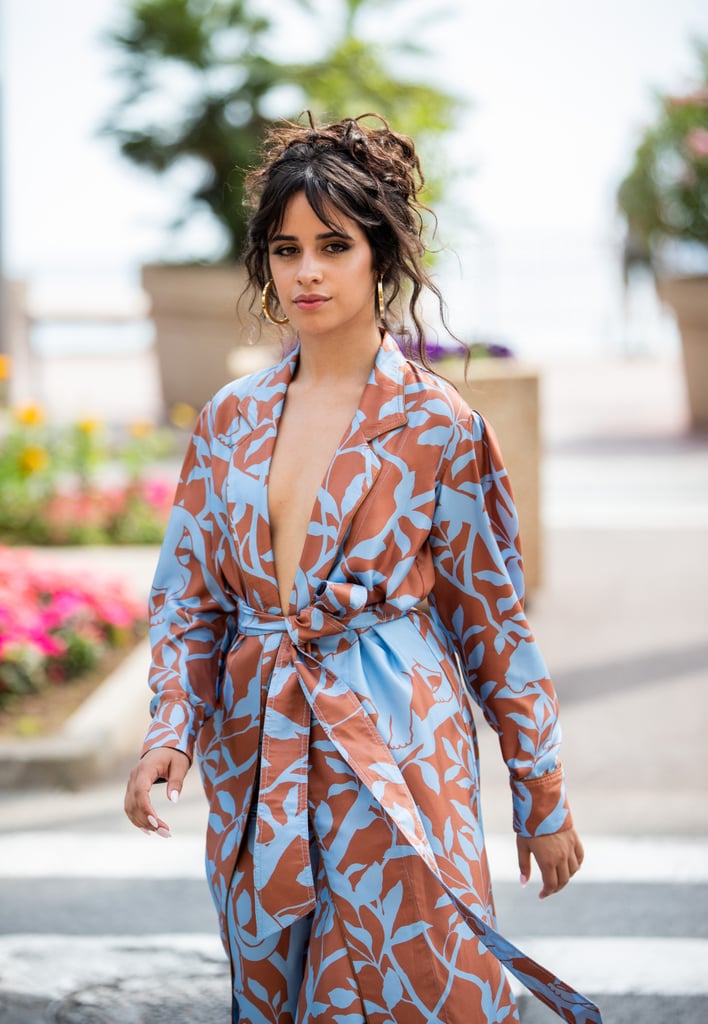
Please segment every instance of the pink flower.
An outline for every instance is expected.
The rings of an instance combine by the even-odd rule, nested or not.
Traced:
[[[691,154],[699,159],[704,159],[708,158],[708,130],[701,128],[695,128],[688,133],[685,138],[685,144],[686,148]]]
[[[164,480],[156,479],[152,479],[144,482],[143,487],[143,493],[146,501],[153,507],[159,509],[170,508],[174,492],[174,485]]]
[[[708,106],[708,86],[700,86],[691,93],[680,96],[668,97],[666,102],[670,106],[677,108],[689,106]]]
[[[66,653],[67,645],[62,639],[51,634],[41,634],[35,637],[35,645],[40,652],[46,657],[53,657],[60,656]]]
[[[145,610],[140,602],[127,593],[122,583],[105,579],[99,581],[82,570],[61,570],[21,550],[0,547],[0,661],[19,658],[31,666],[30,672],[45,678],[66,677],[60,659],[65,656],[72,636],[99,649],[105,644],[109,631],[129,632],[145,619]]]

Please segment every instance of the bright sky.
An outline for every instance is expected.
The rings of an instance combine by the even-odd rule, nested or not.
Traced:
[[[618,234],[612,199],[642,123],[652,115],[652,88],[680,88],[695,68],[691,36],[708,37],[708,5],[702,0],[500,0],[496,3],[450,0],[451,18],[433,24],[424,37],[436,55],[424,62],[426,73],[475,101],[455,136],[444,144],[458,166],[476,165],[476,170],[457,190],[456,198],[492,248],[509,238],[537,240],[540,247],[555,245],[558,238],[608,241]],[[175,254],[163,228],[175,211],[175,198],[159,182],[121,160],[109,138],[97,138],[96,129],[118,91],[109,74],[112,54],[96,40],[124,5],[122,0],[2,0],[3,16],[2,60],[4,100],[4,261],[6,273],[42,282],[51,278],[94,281],[132,274],[141,262]],[[406,0],[397,5],[406,16],[380,15],[387,31],[409,26],[411,12],[430,10],[422,0]],[[473,243],[457,217],[443,224],[443,237],[463,256]],[[200,222],[192,219],[192,238],[205,238]],[[384,26],[373,19],[373,29],[381,36]]]

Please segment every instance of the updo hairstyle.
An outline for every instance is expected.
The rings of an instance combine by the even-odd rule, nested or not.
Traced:
[[[355,221],[366,234],[372,250],[374,271],[382,278],[387,308],[403,292],[407,295],[410,318],[415,327],[418,356],[427,367],[423,327],[418,310],[418,300],[425,287],[436,296],[444,323],[444,307],[441,294],[424,268],[424,212],[431,212],[418,200],[425,181],[412,139],[392,131],[384,118],[377,114],[367,114],[326,125],[306,125],[286,122],[271,129],[264,140],[262,164],[246,177],[246,204],[254,210],[249,226],[249,235],[244,259],[252,291],[260,292],[269,278],[268,242],[281,229],[289,199],[303,191],[316,216],[331,230],[336,230],[336,212]],[[371,127],[361,122],[376,117],[382,126]],[[395,332],[407,336],[407,331],[400,325]]]

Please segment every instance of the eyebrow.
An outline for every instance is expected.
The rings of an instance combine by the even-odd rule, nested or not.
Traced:
[[[316,240],[325,240],[335,238],[339,238],[349,240],[353,240],[351,235],[344,231],[330,231],[316,235]],[[274,236],[269,240],[269,244],[285,241],[295,242],[299,239],[295,235],[279,234]]]

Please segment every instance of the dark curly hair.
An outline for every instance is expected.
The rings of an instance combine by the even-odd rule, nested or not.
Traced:
[[[426,288],[436,296],[443,324],[446,314],[441,293],[425,270],[424,213],[432,212],[418,199],[425,181],[412,139],[393,131],[381,115],[371,113],[325,125],[315,125],[310,114],[310,125],[285,122],[271,129],[264,140],[262,164],[246,177],[246,202],[253,210],[244,260],[253,294],[261,291],[269,277],[268,241],[282,226],[288,201],[297,193],[303,192],[318,218],[332,230],[335,211],[355,221],[365,233],[372,249],[374,270],[382,277],[387,306],[403,293],[408,293],[408,311],[415,328],[418,359],[427,366],[424,332],[418,309],[420,294]],[[381,125],[373,128],[361,122],[375,117]],[[395,332],[408,338],[408,331],[400,324]]]

